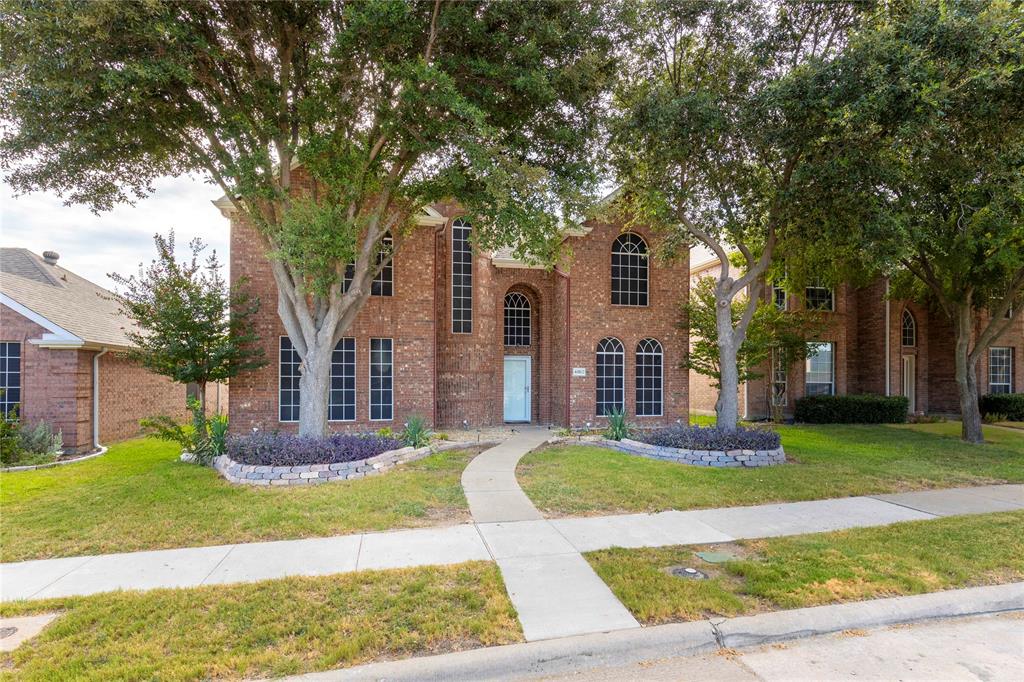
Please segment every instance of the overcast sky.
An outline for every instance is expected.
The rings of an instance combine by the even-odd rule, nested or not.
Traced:
[[[155,193],[132,206],[125,205],[97,216],[81,205],[66,206],[58,196],[45,193],[36,193],[15,197],[9,185],[0,182],[0,245],[7,247],[26,247],[38,254],[47,249],[60,253],[60,265],[107,288],[114,288],[106,273],[135,274],[140,263],[148,263],[155,254],[152,237],[155,232],[165,234],[174,228],[179,256],[187,254],[187,242],[198,235],[212,249],[216,249],[222,263],[228,264],[229,223],[210,202],[220,196],[218,189],[194,177],[162,178],[155,183]]]

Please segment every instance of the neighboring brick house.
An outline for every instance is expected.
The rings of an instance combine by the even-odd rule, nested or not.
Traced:
[[[79,453],[139,434],[139,418],[165,413],[185,419],[185,387],[147,371],[125,358],[124,352],[133,345],[124,334],[125,319],[118,314],[118,304],[105,298],[109,291],[57,265],[58,255],[47,251],[43,257],[22,248],[1,248],[0,253],[0,390],[0,410],[6,414],[15,408],[24,423],[33,424],[43,420],[62,433],[65,453]],[[215,408],[218,395],[222,409],[226,409],[226,387],[213,387],[208,394]]]
[[[620,225],[592,221],[566,238],[571,258],[552,271],[526,265],[505,252],[485,253],[471,248],[472,216],[462,215],[452,203],[425,208],[408,234],[396,235],[394,257],[335,353],[330,400],[331,430],[399,429],[410,415],[421,415],[436,426],[473,428],[512,422],[577,426],[604,421],[600,414],[619,406],[638,424],[669,423],[688,415],[687,372],[680,367],[687,349],[686,333],[680,326],[681,306],[688,294],[688,263],[685,257],[671,264],[648,258],[656,238],[641,228],[624,232]],[[243,433],[251,428],[295,430],[298,417],[298,360],[276,312],[277,290],[265,252],[252,228],[234,216],[228,201],[215,202],[231,221],[231,281],[247,278],[247,287],[263,301],[256,323],[267,356],[280,360],[232,379],[231,430]]]
[[[770,416],[773,394],[785,415],[792,415],[795,400],[811,392],[841,394],[867,393],[908,396],[911,413],[958,415],[959,403],[954,370],[954,331],[945,316],[913,301],[888,299],[885,279],[879,279],[859,289],[847,284],[835,288],[811,287],[801,297],[768,287],[764,295],[790,311],[807,301],[825,311],[828,327],[819,340],[822,352],[782,373],[770,365],[762,368],[763,377],[741,385],[739,394],[740,416],[753,419]],[[979,393],[1024,391],[1024,316],[1020,318],[988,348],[978,365]],[[696,412],[713,413],[717,395],[708,378],[690,372],[691,405]],[[697,250],[692,254],[691,287],[700,277],[718,277],[718,261]]]

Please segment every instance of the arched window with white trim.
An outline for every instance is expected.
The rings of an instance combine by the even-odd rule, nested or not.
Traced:
[[[526,296],[518,292],[508,292],[504,300],[504,346],[531,346],[531,305]]]
[[[636,416],[662,416],[663,410],[663,352],[662,345],[657,340],[648,338],[640,341],[636,349],[635,368]]]
[[[904,309],[902,314],[901,333],[901,345],[905,347],[911,347],[916,346],[916,322],[912,313],[908,310]]]
[[[624,233],[613,242],[611,264],[611,301],[613,305],[634,306],[648,306],[648,247],[642,237],[634,233]]]
[[[624,411],[624,348],[622,343],[614,337],[608,337],[598,342],[596,354],[596,415],[609,415],[612,411]]]

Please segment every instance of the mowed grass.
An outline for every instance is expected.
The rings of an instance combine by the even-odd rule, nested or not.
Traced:
[[[139,592],[122,592],[76,598],[6,604],[0,607],[3,616],[54,611],[65,612],[36,638],[0,658],[3,677],[18,680],[184,680],[278,676],[354,665],[376,659],[438,653],[522,641],[521,631],[496,566],[486,561],[453,566],[365,572],[312,578],[292,578],[248,584]]]
[[[211,468],[178,462],[178,446],[151,438],[114,444],[106,455],[81,463],[43,470],[0,474],[0,560],[7,562],[40,558],[331,535],[365,531],[462,522],[470,517],[460,482],[461,472],[473,454],[469,451],[447,451],[410,463],[380,476],[311,486],[258,488],[227,483]]]
[[[517,473],[519,482],[536,506],[550,515],[606,514],[747,505],[935,488],[1024,481],[1024,433],[997,427],[985,427],[986,444],[969,446],[958,439],[959,423],[869,426],[779,426],[788,464],[758,469],[719,469],[690,466],[653,460],[587,445],[560,445],[532,452],[520,462]]]
[[[1011,582],[1024,579],[1024,511],[900,523],[888,526],[742,542],[714,549],[730,551],[743,558],[722,564],[708,564],[694,554],[703,547],[679,547],[605,550],[586,554],[588,561],[626,607],[644,624],[694,620],[715,616],[732,616],[769,610],[787,609],[891,596],[915,594],[962,587]],[[710,574],[707,580],[683,579],[669,575],[665,568],[678,565],[697,568]]]

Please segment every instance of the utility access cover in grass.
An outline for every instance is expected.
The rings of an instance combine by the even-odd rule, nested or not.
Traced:
[[[740,558],[727,552],[722,552],[704,551],[702,552],[696,552],[697,556],[706,562],[716,564],[739,559]]]

